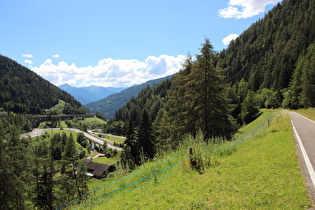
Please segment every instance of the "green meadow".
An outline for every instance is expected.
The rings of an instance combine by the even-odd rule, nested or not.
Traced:
[[[109,207],[113,209],[301,209],[310,208],[312,204],[304,183],[304,178],[300,170],[292,131],[289,117],[285,111],[276,111],[264,110],[262,115],[252,123],[240,129],[234,141],[226,142],[215,141],[210,144],[206,144],[201,141],[202,137],[186,137],[186,141],[176,153],[166,154],[153,162],[146,163],[130,173],[119,170],[103,180],[90,179],[89,184],[89,190],[93,191],[88,195],[68,206],[69,209],[103,209]],[[203,168],[197,171],[190,167],[188,148],[194,148],[195,155],[201,160]]]

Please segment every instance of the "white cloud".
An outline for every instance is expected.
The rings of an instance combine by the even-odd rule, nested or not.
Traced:
[[[54,54],[56,55],[52,55],[52,57],[57,58],[61,57],[60,56],[59,54]]]
[[[176,73],[181,68],[186,56],[182,55],[178,55],[177,57],[166,55],[162,55],[158,57],[152,56],[147,57],[144,61],[139,61],[135,59],[123,60],[115,60],[111,58],[100,60],[96,66],[78,67],[74,64],[70,65],[63,61],[59,62],[57,65],[53,63],[51,59],[47,59],[43,64],[38,67],[33,67],[32,70],[54,84],[59,85],[66,83],[77,87],[94,85],[108,87],[126,87],[142,83],[152,79],[154,79],[170,75]]]
[[[28,58],[32,58],[34,56],[30,54],[22,54],[23,57]]]
[[[229,45],[230,42],[235,39],[240,35],[237,34],[229,34],[227,37],[223,38],[222,42],[223,42],[224,45]]]
[[[275,4],[281,1],[282,0],[230,0],[227,8],[221,9],[219,11],[219,15],[224,18],[238,18],[236,19],[252,17],[259,14],[265,11],[265,7],[270,4]]]
[[[24,63],[26,63],[30,65],[32,65],[34,63],[30,60],[26,59],[25,61],[24,59]]]

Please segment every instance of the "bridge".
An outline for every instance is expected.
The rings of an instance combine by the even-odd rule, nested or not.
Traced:
[[[71,114],[53,115],[25,115],[24,118],[28,119],[32,125],[32,127],[36,127],[40,124],[39,123],[46,121],[56,121],[69,120],[73,119],[77,117],[92,118],[96,115],[93,113],[89,113],[87,114]]]

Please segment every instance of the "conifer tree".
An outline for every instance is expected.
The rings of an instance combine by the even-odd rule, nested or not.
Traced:
[[[71,133],[69,137],[68,136],[66,144],[65,146],[63,154],[62,152],[63,159],[67,160],[71,160],[75,159],[75,144],[72,133]]]
[[[159,112],[158,119],[156,122],[157,132],[157,136],[159,144],[163,145],[164,149],[170,148],[174,148],[178,145],[179,141],[178,141],[184,134],[189,133],[194,134],[196,129],[193,122],[191,123],[192,118],[194,115],[194,111],[191,107],[192,95],[187,94],[187,88],[190,88],[189,77],[192,69],[193,61],[192,57],[188,55],[183,65],[183,68],[175,75],[172,80],[172,86],[168,94],[166,105],[165,109],[163,109]]]
[[[138,147],[134,129],[132,120],[133,119],[129,118],[128,128],[127,130],[125,144],[125,148],[121,156],[123,166],[126,167],[128,166],[132,170],[135,166],[140,164],[140,152],[138,149]]]
[[[148,160],[152,160],[154,157],[156,153],[155,140],[153,135],[152,134],[151,123],[149,117],[148,112],[145,108],[144,110],[139,124],[137,136],[138,145],[138,149],[142,152],[145,159]]]
[[[201,128],[204,134],[205,140],[215,137],[219,136],[230,137],[234,129],[229,119],[228,104],[225,98],[225,90],[223,86],[221,73],[219,69],[215,68],[213,64],[214,62],[214,55],[213,48],[209,40],[207,38],[202,46],[200,55],[197,55],[197,63],[193,66],[191,74],[191,80],[192,88],[187,89],[194,95],[194,99],[192,104],[198,117],[197,123],[196,127]]]

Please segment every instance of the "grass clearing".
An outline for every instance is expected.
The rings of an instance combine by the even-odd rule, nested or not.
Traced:
[[[112,158],[102,157],[98,157],[93,159],[93,162],[104,164],[106,164],[110,165],[115,164],[119,161],[120,161],[120,154],[116,155],[118,156]]]
[[[315,108],[307,108],[309,109],[305,109],[293,110],[296,112],[306,117],[308,117],[308,118],[313,120],[314,122],[315,120]]]
[[[90,122],[94,122],[94,121],[104,124],[106,124],[106,120],[105,122],[104,120],[99,118],[95,116],[92,118],[85,118],[84,121]]]
[[[125,138],[118,137],[109,135],[106,135],[105,139],[104,137],[105,140],[111,142],[109,143],[114,144],[114,142],[121,144],[123,144],[125,140]]]
[[[208,161],[212,163],[205,167],[204,173],[200,174],[196,171],[190,169],[187,150],[182,150],[141,166],[130,174],[124,174],[120,171],[116,172],[114,178],[99,180],[94,180],[89,183],[89,190],[99,189],[82,200],[81,204],[77,204],[78,209],[103,209],[109,207],[113,209],[227,209],[303,209],[311,207],[311,201],[304,183],[304,179],[299,167],[289,116],[284,112],[277,116],[268,127],[253,137],[235,147],[229,152],[213,154],[207,156]],[[238,136],[245,135],[264,122],[279,112],[265,110],[261,116],[254,122],[242,128]]]
[[[55,134],[59,133],[61,136],[64,132],[67,136],[67,137],[71,136],[69,135],[72,134],[75,141],[76,141],[78,133],[77,135],[77,132],[69,130],[57,129],[49,129],[51,130],[46,130],[45,133],[50,134],[48,135],[53,136]]]

